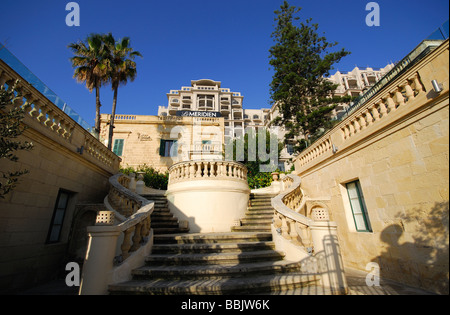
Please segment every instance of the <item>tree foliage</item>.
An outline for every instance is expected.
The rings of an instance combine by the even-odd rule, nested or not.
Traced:
[[[288,2],[284,1],[283,5],[275,12],[276,16],[275,20],[276,24],[272,37],[275,43],[270,49],[270,64],[274,70],[273,80],[270,85],[271,101],[278,106],[280,114],[273,122],[278,125],[284,126],[287,130],[286,139],[292,139],[296,136],[303,135],[308,139],[318,133],[321,129],[328,128],[331,122],[329,116],[336,104],[349,101],[349,99],[332,96],[337,86],[325,78],[333,68],[333,65],[350,53],[344,49],[334,52],[330,52],[331,48],[337,45],[337,43],[329,43],[325,37],[318,34],[318,24],[313,24],[311,18],[302,23],[297,15],[302,9],[298,7],[290,6]],[[295,149],[299,149],[298,142]]]
[[[87,89],[91,92],[95,89],[96,91],[96,106],[95,129],[98,135],[100,132],[100,110],[101,106],[100,95],[100,90],[101,86],[107,83],[108,79],[106,64],[105,60],[108,56],[108,52],[105,48],[101,34],[91,34],[83,41],[69,44],[68,47],[71,49],[75,56],[70,58],[70,60],[74,69],[74,77],[78,82],[86,84]]]
[[[73,68],[75,68],[74,75],[78,82],[84,82],[89,91],[96,90],[96,116],[95,129],[100,135],[100,109],[101,105],[100,98],[100,88],[106,84],[110,83],[114,93],[112,110],[108,136],[108,148],[111,149],[115,114],[117,103],[118,86],[124,85],[129,81],[133,81],[137,75],[136,64],[133,60],[137,56],[143,57],[138,51],[134,51],[130,44],[130,38],[126,37],[116,40],[111,33],[106,34],[92,34],[87,37],[85,41],[81,41],[73,43],[68,46],[76,56],[70,58]]]
[[[114,93],[112,110],[111,114],[108,138],[108,148],[112,149],[112,142],[114,125],[114,121],[117,103],[118,88],[122,85],[126,85],[128,81],[134,81],[137,75],[137,70],[136,63],[134,60],[137,56],[142,57],[141,53],[137,51],[134,51],[130,44],[130,38],[126,37],[116,40],[111,33],[103,36],[103,41],[105,45],[108,55],[106,59],[107,69],[107,75],[112,87]]]
[[[16,153],[21,150],[31,150],[33,146],[32,143],[25,141],[18,141],[17,138],[22,134],[26,127],[21,123],[24,117],[25,108],[30,105],[27,103],[21,106],[15,106],[16,101],[23,99],[22,95],[15,91],[19,81],[17,81],[7,90],[4,85],[0,87],[0,161],[2,165],[6,165],[3,161],[8,160],[16,163],[19,159]],[[6,169],[2,166],[0,170],[0,198],[4,198],[10,191],[16,187],[19,177],[29,172],[28,170],[11,171]]]

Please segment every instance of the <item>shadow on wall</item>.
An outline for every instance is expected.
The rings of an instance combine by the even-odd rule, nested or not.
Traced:
[[[384,251],[372,261],[379,264],[380,268],[380,277],[390,279],[427,290],[440,294],[449,294],[449,201],[445,202],[437,203],[430,209],[416,208],[412,209],[401,215],[396,216],[400,220],[400,224],[393,224],[384,229],[380,236],[381,241],[387,245]],[[405,230],[410,234],[413,240],[404,242],[400,240],[404,238]]]

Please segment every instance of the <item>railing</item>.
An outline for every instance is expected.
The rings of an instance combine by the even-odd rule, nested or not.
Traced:
[[[318,161],[317,158],[330,156],[338,150],[342,150],[350,140],[367,129],[372,128],[384,121],[400,108],[407,106],[417,98],[425,95],[424,88],[418,71],[411,71],[396,79],[392,86],[387,86],[374,97],[369,100],[356,111],[315,142],[308,148],[299,154],[296,161],[297,167],[302,167],[313,161]]]
[[[88,131],[92,130],[91,126],[78,114],[69,106],[57,95],[38,78],[9,51],[4,45],[0,43],[0,59],[12,69],[34,88],[53,104],[60,109],[66,114],[73,120]],[[2,78],[0,78],[0,85],[3,85]],[[1,76],[1,70],[0,73]]]
[[[337,120],[343,120],[347,116],[351,114],[366,102],[368,101],[393,80],[398,76],[406,71],[443,42],[440,40],[425,40],[409,54],[403,59],[398,63],[394,67],[367,91],[351,104],[345,113],[338,115]]]
[[[274,213],[274,226],[281,235],[284,238],[293,242],[298,245],[302,246],[307,252],[311,253],[313,249],[310,227],[314,222],[310,219],[296,211],[301,209],[305,206],[305,202],[301,188],[300,177],[291,174],[286,176],[283,180],[285,190],[272,199],[272,205],[275,210]]]
[[[229,161],[190,161],[188,162],[182,162],[175,164],[169,168],[169,184],[171,184],[185,180],[198,179],[211,179],[215,178],[220,179],[235,179],[245,181],[247,180],[247,168],[241,163]]]
[[[130,179],[123,174],[118,174],[111,177],[109,181],[111,186],[108,196],[109,206],[113,207],[112,211],[102,211],[98,213],[96,225],[87,228],[89,236],[89,243],[83,270],[83,282],[80,288],[80,294],[106,294],[108,285],[117,281],[121,274],[131,275],[131,266],[142,264],[145,254],[136,254],[132,260],[133,253],[138,253],[141,248],[148,249],[152,242],[149,238],[151,231],[151,215],[154,209],[154,203],[140,196],[128,189]],[[115,216],[117,213],[126,218],[119,224],[115,225]]]
[[[14,105],[22,107],[25,111],[25,116],[23,122],[30,128],[38,131],[67,149],[85,157],[85,159],[110,172],[117,169],[121,159],[108,149],[90,133],[84,128],[71,118],[67,112],[68,108],[66,108],[66,112],[53,103],[44,95],[1,60],[0,61],[0,86],[4,86],[9,88],[16,84],[16,92],[22,97],[17,100]]]
[[[283,178],[282,186],[285,190],[271,200],[274,211],[273,225],[276,231],[273,235],[276,246],[291,253],[287,253],[292,260],[301,259],[302,271],[320,274],[323,287],[330,289],[332,294],[346,294],[347,288],[343,265],[337,233],[337,226],[335,222],[331,222],[327,206],[321,202],[306,199],[301,188],[301,182],[300,177],[290,174]],[[307,208],[307,202],[311,203]],[[283,241],[280,243],[280,236]]]

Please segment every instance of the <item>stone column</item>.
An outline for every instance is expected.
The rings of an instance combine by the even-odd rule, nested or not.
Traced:
[[[312,240],[314,245],[314,250],[319,266],[319,272],[321,273],[323,286],[330,289],[332,293],[338,295],[347,293],[347,284],[344,272],[343,261],[341,255],[340,248],[337,236],[337,225],[335,222],[325,221],[315,221],[313,225],[310,226]]]
[[[83,268],[82,279],[79,292],[80,295],[103,295],[108,293],[108,286],[113,268],[113,263],[116,252],[117,241],[121,231],[117,226],[92,226],[87,229],[89,237],[89,241],[87,251]]]

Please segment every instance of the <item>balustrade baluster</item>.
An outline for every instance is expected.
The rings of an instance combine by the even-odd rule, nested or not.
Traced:
[[[401,87],[398,87],[395,93],[396,103],[397,101],[398,106],[402,106],[405,104],[405,100],[404,97],[401,92]]]
[[[390,95],[389,95],[386,100],[387,108],[389,111],[389,113],[396,110],[396,105],[394,101]],[[384,115],[383,116],[384,118]]]
[[[140,244],[142,240],[141,230],[143,225],[143,222],[141,222],[135,225],[135,232],[132,238],[133,243],[129,251],[133,252],[140,248]]]
[[[415,97],[414,92],[410,84],[409,83],[408,81],[405,86],[405,94],[407,99],[406,100],[407,102],[414,99]]]
[[[124,231],[124,237],[123,242],[121,246],[122,256],[123,260],[127,259],[130,256],[129,251],[131,247],[131,236],[135,229],[135,226],[133,226],[128,229]]]

